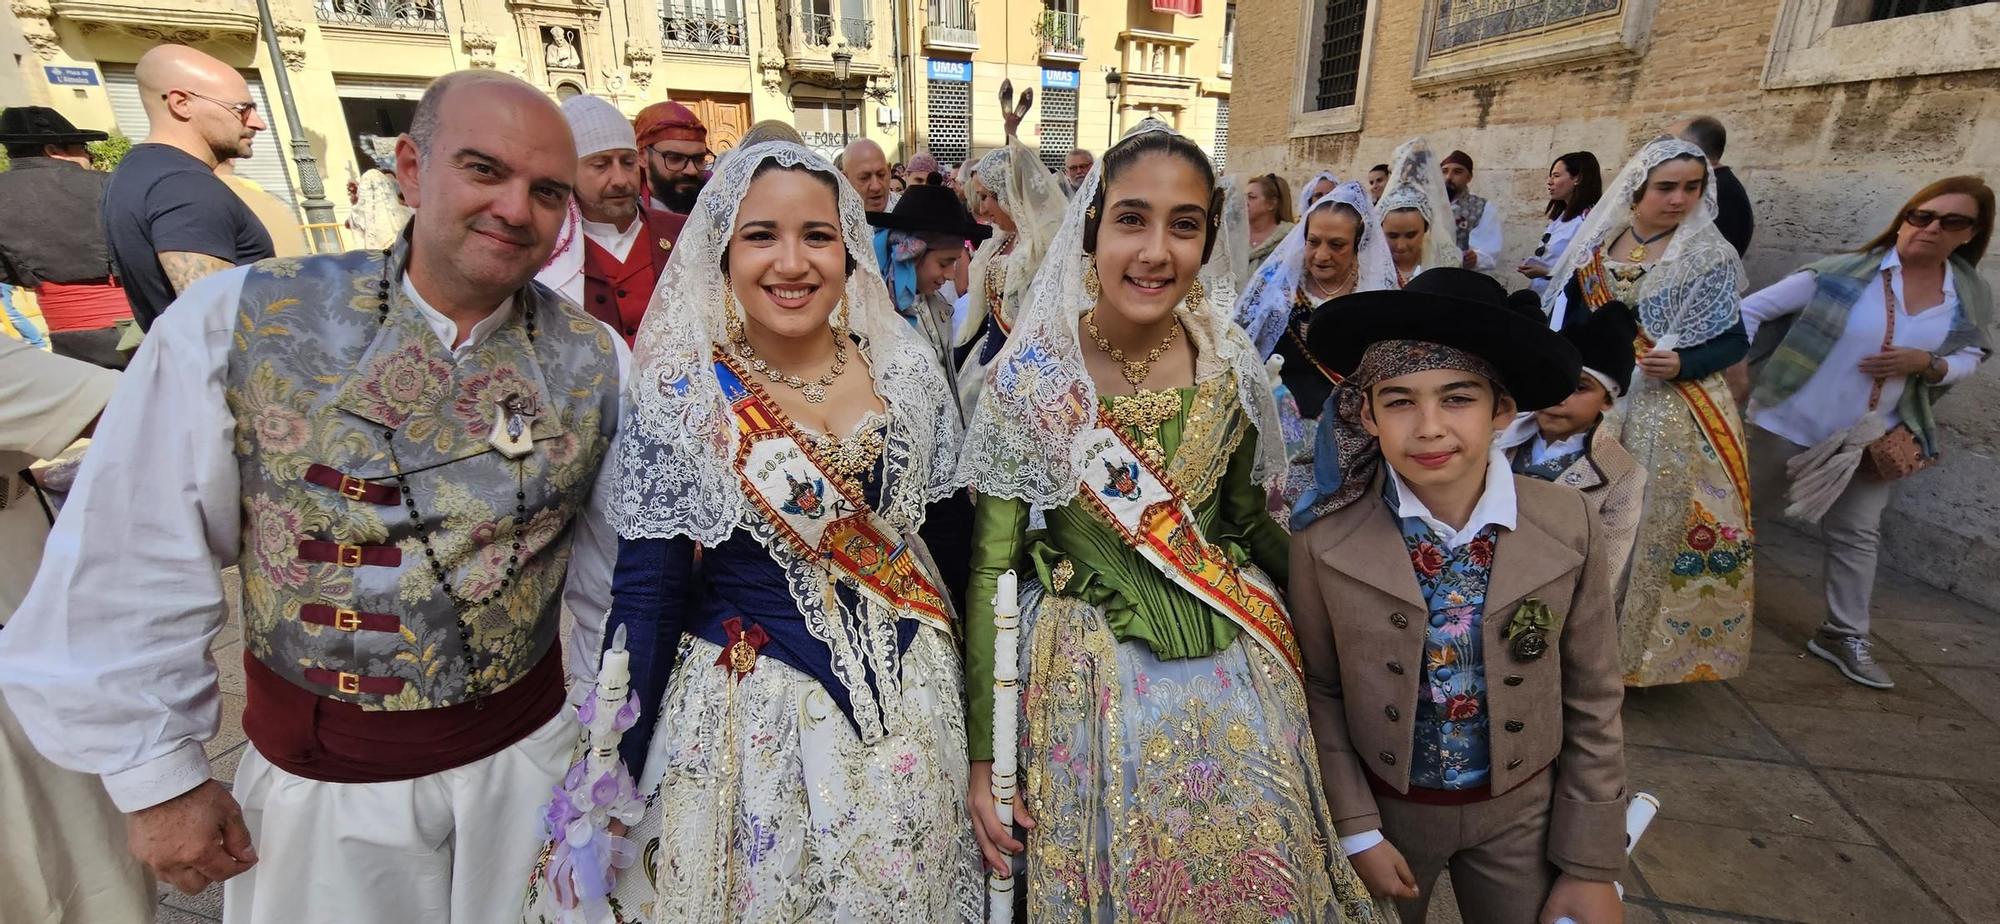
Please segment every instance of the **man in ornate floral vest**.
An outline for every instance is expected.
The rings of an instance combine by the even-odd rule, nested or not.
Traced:
[[[1471,157],[1463,150],[1453,150],[1442,162],[1442,170],[1453,211],[1455,241],[1463,256],[1462,267],[1491,274],[1497,263],[1497,257],[1503,245],[1501,222],[1492,203],[1480,196],[1468,192],[1475,168]]]
[[[0,641],[0,686],[35,746],[64,767],[98,774],[127,820],[131,850],[160,877],[191,893],[225,879],[225,922],[500,920],[518,911],[519,895],[543,838],[540,807],[563,774],[577,735],[566,715],[558,622],[564,603],[578,618],[571,673],[592,674],[615,540],[603,521],[598,475],[616,431],[624,349],[609,329],[529,280],[551,251],[577,167],[567,124],[553,103],[526,83],[491,71],[465,71],[434,82],[396,151],[397,175],[415,217],[394,249],[271,261],[215,274],[188,288],[154,328],[111,403],[30,595]],[[213,780],[202,742],[216,736],[223,704],[239,705],[249,742],[230,793]],[[211,653],[226,616],[222,568],[240,567],[243,647]],[[215,656],[242,660],[240,689],[219,688]]]

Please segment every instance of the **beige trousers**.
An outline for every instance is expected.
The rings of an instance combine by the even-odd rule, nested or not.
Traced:
[[[1870,630],[1870,608],[1879,555],[1881,519],[1895,484],[1856,476],[1825,514],[1818,527],[1824,544],[1823,574],[1827,612],[1821,631],[1843,636],[1868,637]],[[1785,507],[1789,479],[1786,473],[1786,462],[1807,448],[1753,426],[1749,448],[1753,482],[1754,520],[1758,526],[1779,520]]]
[[[1534,924],[1558,873],[1546,856],[1555,768],[1550,768],[1506,793],[1487,801],[1463,806],[1431,806],[1380,796],[1376,800],[1385,839],[1401,852],[1417,881],[1418,898],[1395,902],[1403,924],[1422,924],[1426,919],[1431,896],[1439,874],[1448,868],[1463,924]]]
[[[157,902],[151,877],[126,849],[125,816],[117,810],[97,777],[60,768],[36,751],[0,697],[0,920],[10,924],[139,924],[153,921]]]

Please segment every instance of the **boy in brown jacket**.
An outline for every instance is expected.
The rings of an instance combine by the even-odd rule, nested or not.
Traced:
[[[1330,302],[1310,327],[1314,356],[1346,379],[1334,397],[1341,484],[1314,507],[1320,517],[1294,539],[1290,591],[1322,777],[1343,849],[1375,895],[1395,899],[1406,924],[1423,921],[1434,880],[1447,866],[1467,924],[1544,924],[1566,915],[1581,924],[1619,924],[1623,915],[1613,882],[1623,868],[1624,766],[1609,544],[1580,492],[1513,474],[1493,438],[1521,410],[1557,405],[1573,391],[1581,370],[1575,349],[1536,315],[1509,308],[1499,284],[1477,273],[1449,268],[1426,271],[1403,290],[1365,293]]]

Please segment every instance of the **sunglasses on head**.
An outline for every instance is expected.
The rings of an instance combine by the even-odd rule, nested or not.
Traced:
[[[1927,228],[1935,221],[1942,230],[1948,232],[1962,231],[1974,227],[1977,218],[1955,213],[1940,213],[1928,210],[1916,209],[1905,213],[1903,218],[1906,223],[1920,229]]]

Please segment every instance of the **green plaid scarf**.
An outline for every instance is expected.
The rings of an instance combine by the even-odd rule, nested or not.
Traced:
[[[1870,286],[1877,285],[1883,250],[1829,256],[1803,268],[1815,276],[1816,292],[1759,371],[1752,396],[1761,407],[1774,407],[1798,391],[1815,373],[1845,329],[1849,311]],[[1994,308],[1991,290],[1973,265],[1955,256],[1949,259],[1959,306],[1944,344],[1935,352],[1946,356],[1971,345],[1992,353],[1990,337]],[[1938,454],[1933,403],[1948,390],[1946,386],[1931,386],[1914,375],[1897,408],[1901,419],[1912,428],[1928,457]]]

